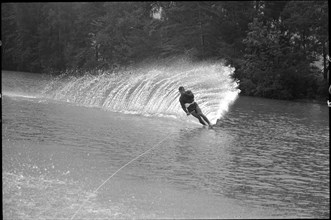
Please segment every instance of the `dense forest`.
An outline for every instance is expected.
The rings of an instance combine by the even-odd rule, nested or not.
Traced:
[[[328,1],[220,1],[164,2],[73,2],[1,3],[2,34],[2,69],[20,71],[51,73],[72,70],[90,71],[95,70],[110,70],[115,66],[123,67],[148,60],[159,60],[179,56],[185,56],[194,61],[216,60],[224,60],[235,69],[234,77],[240,81],[241,94],[247,95],[281,99],[299,99],[306,98],[313,99],[326,98],[328,94],[328,66],[329,42]],[[320,67],[316,68],[315,62],[320,62]]]

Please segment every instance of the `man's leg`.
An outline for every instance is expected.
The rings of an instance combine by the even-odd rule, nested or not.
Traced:
[[[194,111],[190,113],[192,114],[192,115],[197,118],[202,125],[207,125],[205,123],[198,114]]]
[[[196,104],[196,111],[197,115],[203,118],[208,124],[209,125],[211,125],[210,121],[208,119],[202,112],[199,106]]]

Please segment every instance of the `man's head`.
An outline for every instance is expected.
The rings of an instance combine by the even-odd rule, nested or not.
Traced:
[[[181,86],[179,87],[179,91],[182,95],[185,91],[185,90],[183,86]]]

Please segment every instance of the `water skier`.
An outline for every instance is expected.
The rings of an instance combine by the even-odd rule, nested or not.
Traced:
[[[206,122],[207,122],[210,128],[212,128],[212,126],[210,122],[207,117],[203,114],[200,108],[196,102],[194,101],[194,97],[193,93],[189,90],[185,91],[184,87],[180,85],[179,90],[179,91],[181,95],[179,99],[179,101],[183,110],[186,112],[187,116],[188,116],[191,114],[199,120],[199,121],[202,125],[206,125],[205,121]],[[203,117],[204,121],[202,119]]]

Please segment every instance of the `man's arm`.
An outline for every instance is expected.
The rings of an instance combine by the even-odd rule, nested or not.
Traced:
[[[188,112],[184,103],[181,99],[179,99],[181,106],[184,111],[184,112],[188,113]]]

